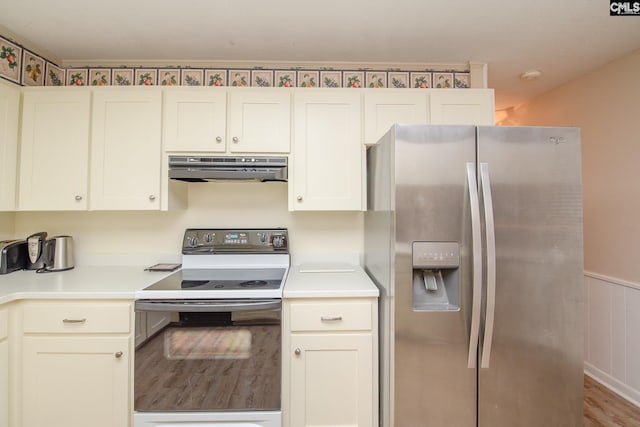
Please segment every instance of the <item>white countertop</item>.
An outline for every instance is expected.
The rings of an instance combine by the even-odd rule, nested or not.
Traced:
[[[171,272],[153,272],[145,271],[146,266],[77,266],[72,270],[39,274],[34,271],[19,271],[0,276],[0,304],[22,299],[134,299],[137,292],[173,273]],[[289,270],[283,294],[283,298],[312,298],[377,297],[379,293],[377,288],[358,265],[332,263],[334,264],[316,264],[294,265]]]
[[[359,265],[332,263],[330,264],[310,264],[294,265],[290,268],[283,294],[283,298],[338,298],[379,297],[379,290]]]
[[[171,272],[153,272],[145,271],[146,266],[76,266],[73,270],[45,273],[37,273],[33,271],[19,271],[0,276],[0,304],[22,299],[110,299],[134,299],[136,291],[140,290],[171,274]]]

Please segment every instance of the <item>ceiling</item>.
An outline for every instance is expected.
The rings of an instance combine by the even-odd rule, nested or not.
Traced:
[[[342,62],[406,64],[411,63],[435,63],[456,64],[474,61],[488,63],[489,87],[496,89],[496,106],[498,110],[517,105],[536,95],[576,78],[606,63],[640,48],[640,16],[611,17],[605,0],[483,0],[451,0],[444,2],[417,0],[325,0],[316,2],[285,0],[256,1],[222,0],[111,0],[103,2],[88,2],[84,0],[3,0],[0,24],[29,46],[43,49],[64,62],[104,60],[105,65],[116,65],[120,61],[250,61],[321,62],[331,64]],[[534,81],[522,81],[518,75],[530,69],[541,70],[542,77]]]

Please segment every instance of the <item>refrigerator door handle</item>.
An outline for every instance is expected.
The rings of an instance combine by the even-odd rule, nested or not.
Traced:
[[[467,178],[469,190],[470,206],[472,227],[472,256],[473,260],[472,275],[472,290],[473,288],[471,319],[471,325],[469,345],[468,364],[468,368],[472,369],[477,367],[477,350],[479,334],[482,294],[482,253],[481,230],[481,223],[479,202],[475,163],[467,163]]]
[[[495,229],[490,177],[489,174],[489,167],[487,163],[480,163],[480,181],[482,188],[485,222],[486,252],[486,265],[487,289],[484,336],[481,357],[481,368],[489,368],[492,344],[492,339],[494,327],[496,292],[496,260]]]

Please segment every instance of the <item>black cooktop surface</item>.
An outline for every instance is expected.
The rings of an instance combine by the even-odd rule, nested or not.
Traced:
[[[191,269],[178,271],[148,287],[145,290],[213,291],[220,290],[246,291],[268,289],[277,289],[281,287],[285,272],[285,268],[268,268],[266,269]]]

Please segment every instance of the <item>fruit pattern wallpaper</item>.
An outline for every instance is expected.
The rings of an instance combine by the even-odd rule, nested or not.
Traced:
[[[0,35],[0,77],[23,86],[136,86],[153,85],[172,86],[176,85],[189,86],[247,86],[270,87],[375,88],[470,88],[470,70],[446,70],[414,69],[410,70],[396,69],[371,69],[367,68],[351,69],[330,66],[313,68],[294,67],[268,68],[257,66],[249,68],[203,68],[178,65],[171,67],[108,67],[96,68],[60,67],[23,46]]]

